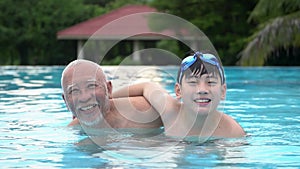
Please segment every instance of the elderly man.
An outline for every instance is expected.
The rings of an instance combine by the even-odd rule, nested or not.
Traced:
[[[103,71],[99,65],[90,61],[80,59],[82,60],[76,60],[70,63],[64,70],[62,74],[61,83],[63,91],[63,98],[68,108],[73,114],[74,120],[68,125],[70,126],[80,123],[82,127],[95,128],[158,128],[162,126],[162,122],[160,116],[143,97],[112,98],[112,86],[111,82],[107,80]]]

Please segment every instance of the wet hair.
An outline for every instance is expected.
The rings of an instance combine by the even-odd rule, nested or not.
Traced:
[[[204,62],[198,57],[197,57],[196,61],[186,70],[183,71],[181,76],[180,78],[181,69],[181,65],[178,71],[177,78],[177,83],[181,84],[182,82],[182,78],[185,77],[185,78],[189,76],[190,75],[197,75],[201,76],[205,74],[211,74],[214,76],[218,76],[218,74],[221,80],[224,75],[224,71],[222,66],[221,65],[222,72],[223,74],[221,75],[217,67],[208,63]],[[195,52],[194,51],[190,51],[184,56],[186,57],[194,55]],[[225,78],[223,78],[224,80],[222,83],[223,84],[225,83]],[[202,52],[205,53],[212,53],[210,52]],[[221,62],[218,60],[220,65]]]

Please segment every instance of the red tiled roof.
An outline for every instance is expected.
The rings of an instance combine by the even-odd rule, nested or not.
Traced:
[[[132,15],[132,14],[148,12],[156,12],[156,9],[148,6],[140,5],[129,5],[110,12],[106,14],[93,18],[70,27],[60,31],[56,34],[58,39],[88,39],[97,32],[103,38],[114,39],[118,39],[134,35],[139,34],[141,39],[150,38],[157,38],[158,35],[160,40],[162,37],[154,32],[150,30],[147,20],[148,19],[141,14],[137,15]],[[169,31],[164,31],[163,35],[169,35],[174,34]],[[128,16],[128,19],[124,19],[124,16]]]

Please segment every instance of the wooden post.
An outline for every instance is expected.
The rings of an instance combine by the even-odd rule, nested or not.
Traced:
[[[77,59],[84,59],[84,55],[83,44],[83,40],[78,40],[77,43]]]
[[[133,61],[135,61],[140,62],[141,58],[140,59],[141,55],[140,57],[140,50],[139,52],[140,48],[140,45],[139,40],[133,40]]]

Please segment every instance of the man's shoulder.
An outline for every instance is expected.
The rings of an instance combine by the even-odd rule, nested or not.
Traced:
[[[79,122],[77,118],[73,119],[68,125],[68,127],[79,125]]]

